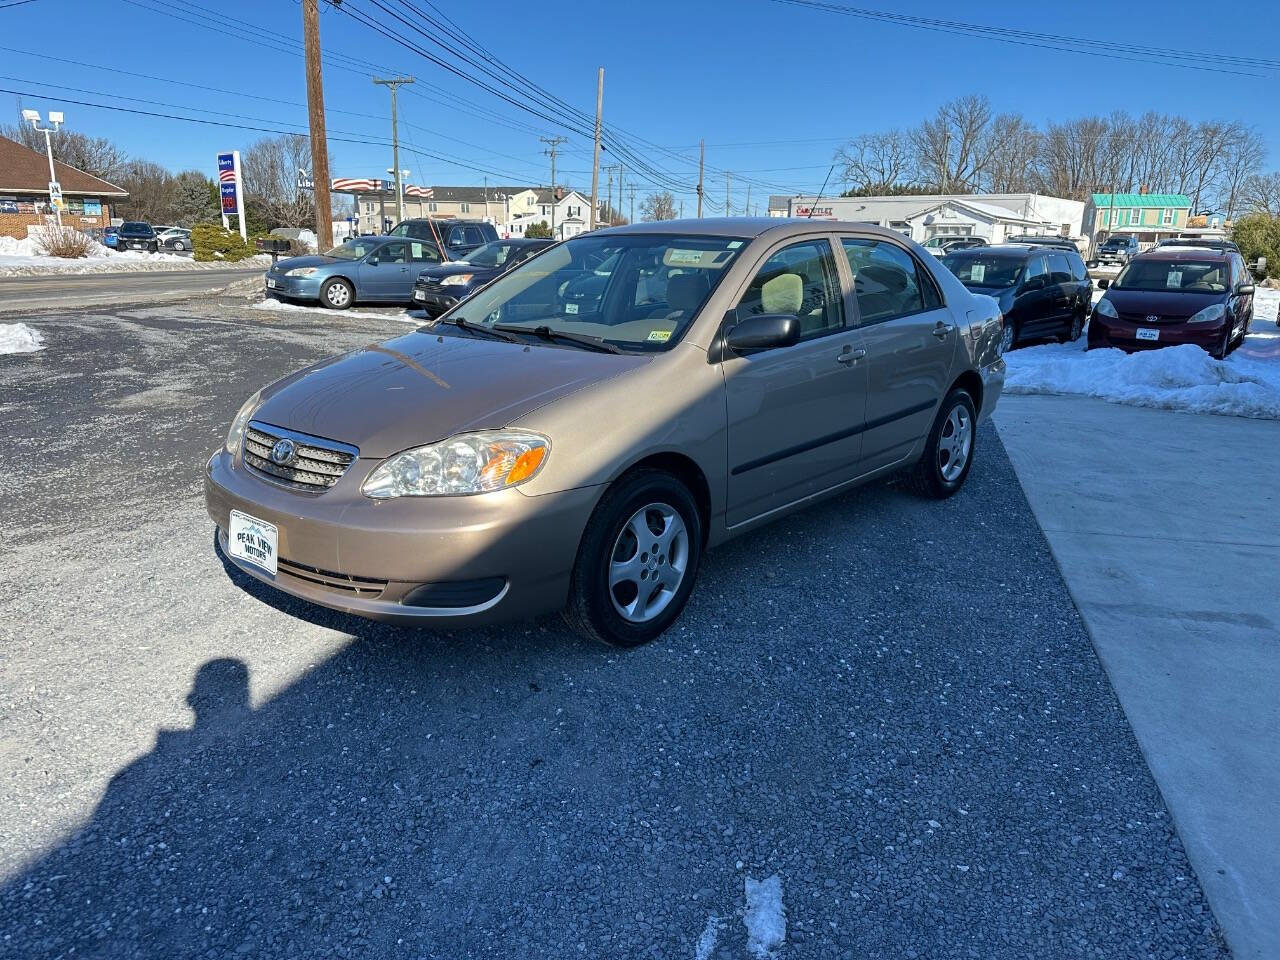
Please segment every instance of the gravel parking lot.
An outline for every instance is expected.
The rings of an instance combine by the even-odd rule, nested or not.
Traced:
[[[239,585],[216,558],[200,494],[201,468],[240,402],[261,384],[312,359],[408,330],[399,319],[252,310],[231,300],[28,316],[47,344],[41,352],[0,358],[0,427],[8,468],[0,474],[0,630],[3,743],[0,759],[0,957],[474,957],[837,958],[1226,957],[1226,950],[1161,799],[996,435],[988,424],[968,487],[954,499],[934,504],[882,484],[824,504],[710,554],[681,626],[651,646],[624,654],[584,644],[554,621],[440,634],[368,624]],[[785,911],[785,939],[761,935],[780,920]]]

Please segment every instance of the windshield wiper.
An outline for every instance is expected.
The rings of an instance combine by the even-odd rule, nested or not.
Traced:
[[[491,326],[471,323],[461,316],[440,321],[454,325],[463,330],[472,333],[485,334],[497,339],[512,343],[522,343],[521,338],[512,335],[504,330]]]
[[[505,331],[530,333],[545,341],[552,342],[559,341],[572,344],[601,352],[607,352],[620,355],[623,351],[615,345],[598,337],[555,330],[546,325],[529,328],[506,325],[495,325],[494,329]]]

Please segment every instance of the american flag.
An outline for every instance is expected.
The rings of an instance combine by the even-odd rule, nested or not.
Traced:
[[[406,196],[415,197],[423,199],[433,199],[433,189],[430,187],[411,185],[406,185],[404,191]]]
[[[219,171],[219,179],[221,183],[235,182],[235,173],[234,169],[224,169]]]
[[[331,184],[331,189],[339,192],[362,193],[380,192],[381,181],[376,179],[341,178],[334,178]]]

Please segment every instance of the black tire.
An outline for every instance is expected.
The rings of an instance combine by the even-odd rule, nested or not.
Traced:
[[[571,578],[568,604],[562,614],[567,624],[582,636],[614,647],[629,648],[644,644],[658,637],[678,618],[692,592],[701,558],[702,542],[702,518],[695,498],[681,480],[663,471],[643,467],[620,478],[604,495],[592,515],[583,534]],[[678,513],[685,529],[683,576],[660,612],[645,622],[632,622],[617,610],[609,581],[610,565],[630,520],[648,505],[663,505]]]
[[[976,451],[977,428],[976,413],[972,398],[966,389],[958,387],[950,392],[940,406],[933,426],[930,431],[922,457],[904,478],[904,485],[915,494],[935,499],[945,499],[956,493],[963,485],[970,471]],[[968,416],[969,432],[969,450],[959,473],[949,478],[945,475],[941,457],[944,435],[953,410],[960,409]]]
[[[1018,331],[1015,324],[1010,322],[1006,318],[1004,327],[1002,331],[1001,348],[1002,354],[1016,348],[1018,341]]]
[[[186,249],[184,242],[181,240],[176,240],[173,244],[173,248],[175,251],[182,252]]]
[[[355,292],[350,283],[340,278],[333,278],[326,282],[321,288],[319,300],[321,306],[331,309],[340,310],[348,309],[353,303],[355,298]],[[345,290],[345,297],[340,291]]]
[[[1063,343],[1074,342],[1078,341],[1084,330],[1086,321],[1086,315],[1084,310],[1077,310],[1073,315],[1066,329],[1059,337],[1059,341]]]

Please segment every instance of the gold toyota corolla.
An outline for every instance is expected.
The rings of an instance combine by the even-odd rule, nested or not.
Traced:
[[[401,337],[315,364],[260,390],[244,404],[206,470],[205,497],[223,555],[246,573],[300,598],[373,619],[449,626],[563,610],[571,624],[588,636],[625,647],[650,640],[672,624],[691,594],[703,550],[828,495],[898,470],[922,493],[943,498],[960,489],[972,464],[977,424],[992,412],[1002,387],[1001,316],[994,300],[972,294],[932,257],[899,234],[860,224],[805,220],[725,219],[660,222],[599,231],[557,245],[496,280],[435,322]]]

